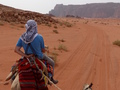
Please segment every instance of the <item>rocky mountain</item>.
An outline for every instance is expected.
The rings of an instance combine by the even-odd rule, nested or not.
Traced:
[[[58,17],[62,17],[71,16],[80,17],[95,18],[120,18],[120,3],[93,3],[93,4],[77,5],[69,5],[57,4],[54,8],[53,10],[49,11],[49,14],[51,14]]]
[[[1,4],[0,5],[0,21],[12,22],[19,23],[26,23],[26,21],[30,19],[34,19],[38,24],[45,24],[54,23],[58,23],[58,21],[57,21],[52,18],[50,18],[52,17],[48,15],[44,15],[40,13],[35,12],[27,11],[22,10],[13,8],[11,7],[5,6]]]

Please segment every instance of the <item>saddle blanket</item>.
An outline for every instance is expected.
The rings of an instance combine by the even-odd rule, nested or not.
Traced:
[[[21,60],[20,58],[18,66],[19,79],[21,90],[48,90],[48,88],[45,84],[45,82],[43,78],[41,81],[42,74],[36,67],[34,64],[31,66],[27,59],[26,60],[25,58]],[[48,72],[48,73],[52,74],[52,70],[53,70],[51,66],[47,63],[44,61],[42,61],[46,64]],[[42,64],[41,64],[37,58],[35,60],[40,69],[43,70]]]

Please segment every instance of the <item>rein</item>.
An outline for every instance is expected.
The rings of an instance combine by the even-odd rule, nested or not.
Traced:
[[[33,60],[36,67],[42,75],[41,79],[44,79],[45,83],[45,85],[47,85],[48,81],[54,85],[58,90],[62,90],[57,86],[48,78],[48,73],[45,65],[42,61],[37,58],[40,63],[41,63],[43,67],[43,71],[40,69],[35,60],[36,59]],[[29,43],[25,51],[25,52],[27,55],[28,47],[30,47],[32,51],[36,56],[36,53],[34,49],[31,44],[32,43]],[[30,60],[27,58],[28,62],[31,64]],[[45,70],[45,72],[47,75],[46,75],[42,72],[44,72]]]
[[[41,79],[44,79],[45,83],[46,86],[48,82],[48,81],[54,85],[58,90],[61,90],[58,86],[53,83],[48,77],[49,76],[47,76],[42,72],[45,72],[41,70],[37,64],[35,60],[33,60],[36,67],[39,71],[39,72],[43,74],[42,75]],[[43,68],[47,68],[46,67],[42,61],[38,59],[41,64],[42,64]],[[31,61],[27,58],[27,59],[29,62]]]

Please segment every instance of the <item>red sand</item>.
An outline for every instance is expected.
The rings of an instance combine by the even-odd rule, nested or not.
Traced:
[[[53,28],[55,26],[49,27],[47,27],[43,25],[38,25],[38,31],[44,38],[45,44],[49,46],[50,53],[51,52],[56,52],[60,55],[57,56],[57,64],[55,68],[55,79],[59,79],[59,83],[56,85],[59,87],[63,90],[82,90],[83,86],[86,84],[94,83],[92,89],[95,90],[120,90],[120,60],[120,47],[113,45],[114,40],[120,40],[120,20],[114,19],[75,19],[69,18],[63,19],[59,18],[59,20],[62,20],[67,21],[73,24],[73,26],[71,27],[58,26],[57,30]],[[14,52],[14,48],[18,39],[22,33],[24,33],[25,29],[20,27],[22,26],[20,25],[15,25],[6,23],[5,22],[3,26],[0,25],[0,36],[1,40],[0,47],[0,90],[10,90],[10,82],[7,86],[2,84],[9,73],[11,67],[14,63],[14,62],[20,58],[20,56],[15,53]],[[61,43],[62,44],[66,46],[68,50],[68,52],[56,50],[53,49],[58,47]],[[53,85],[49,86],[49,90],[57,90]],[[56,34],[54,33],[53,30],[56,30],[60,33]],[[62,39],[66,41],[64,42],[60,42],[59,39]]]

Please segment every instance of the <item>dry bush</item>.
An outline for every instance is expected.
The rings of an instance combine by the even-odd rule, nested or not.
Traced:
[[[57,50],[56,46],[55,48],[54,46],[54,50]]]
[[[59,25],[62,26],[64,24],[61,22],[59,22]]]
[[[58,47],[58,50],[62,50],[67,52],[68,51],[66,46],[65,46],[62,44],[61,43]]]
[[[49,56],[55,63],[56,64],[58,54],[59,53],[55,52],[55,50],[51,52],[49,52],[49,46],[45,45],[45,52],[46,50],[45,54]]]
[[[0,26],[4,26],[4,23],[2,22],[0,22]]]
[[[93,22],[97,24],[99,22]]]
[[[114,45],[120,46],[120,40],[117,40],[113,42],[113,46]]]
[[[54,26],[54,28],[57,28],[57,26]]]
[[[57,30],[53,30],[54,33],[58,34],[59,32]]]
[[[51,24],[47,24],[48,27],[51,27]]]
[[[25,27],[24,25],[22,25],[18,27],[22,28],[26,28]]]
[[[64,22],[64,25],[68,27],[73,27],[71,26],[73,25],[68,22]]]
[[[66,42],[65,41],[64,39],[58,39],[58,41],[62,42]]]
[[[85,21],[87,22],[84,22],[84,24],[88,24],[89,21]]]
[[[14,22],[10,22],[10,25],[15,26],[16,24]]]
[[[50,53],[49,57],[54,60],[54,61],[56,65],[58,53],[54,51]]]

